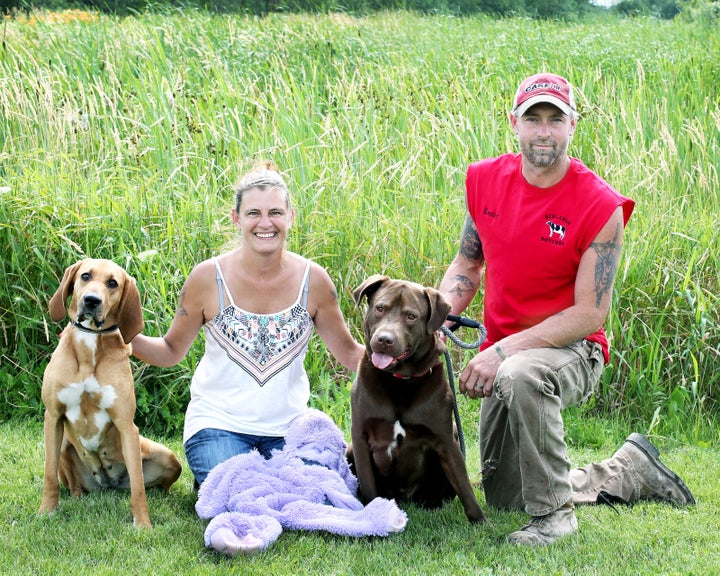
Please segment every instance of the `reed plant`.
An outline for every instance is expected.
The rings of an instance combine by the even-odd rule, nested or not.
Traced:
[[[472,160],[517,149],[506,116],[515,86],[524,76],[543,68],[563,73],[576,85],[581,117],[570,151],[638,204],[628,230],[608,328],[614,350],[600,387],[581,417],[622,418],[644,432],[705,441],[715,439],[720,385],[719,269],[718,240],[720,129],[718,34],[690,23],[637,19],[568,24],[515,19],[425,17],[399,12],[355,18],[344,15],[241,17],[190,11],[120,19],[86,13],[49,18],[41,14],[6,22],[0,56],[0,278],[0,375],[4,387],[0,418],[41,418],[40,377],[61,328],[48,321],[47,302],[67,265],[84,256],[112,258],[137,278],[143,296],[147,334],[160,335],[168,328],[183,281],[195,263],[221,251],[232,241],[230,185],[253,159],[268,158],[280,166],[290,182],[297,216],[289,246],[327,267],[338,287],[342,309],[353,332],[360,337],[360,314],[352,303],[351,290],[376,271],[436,286],[456,250],[464,211],[464,171]],[[174,369],[157,369],[136,363],[138,422],[145,429],[174,435],[181,428],[191,372],[202,350],[199,339],[186,360]],[[350,376],[334,364],[319,341],[314,341],[307,361],[317,404],[344,422]],[[477,403],[463,403],[463,412],[475,415]],[[468,313],[479,316],[480,298]]]

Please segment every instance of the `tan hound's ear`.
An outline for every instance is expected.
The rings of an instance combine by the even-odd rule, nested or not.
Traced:
[[[364,282],[353,291],[353,296],[356,306],[359,306],[363,296],[367,296],[369,298],[385,281],[390,280],[388,276],[377,274],[375,274],[366,279]]]
[[[133,338],[144,329],[143,313],[141,305],[139,292],[134,278],[126,274],[123,292],[119,306],[118,315],[118,326],[126,344],[132,341]]]
[[[72,292],[77,271],[83,261],[79,261],[67,268],[61,281],[59,286],[54,294],[51,298],[49,304],[49,310],[52,321],[57,322],[65,318],[67,309],[66,306],[67,299]]]
[[[430,335],[441,328],[452,308],[451,306],[440,292],[436,289],[427,287],[424,291],[429,302],[430,312],[427,323],[427,331]]]

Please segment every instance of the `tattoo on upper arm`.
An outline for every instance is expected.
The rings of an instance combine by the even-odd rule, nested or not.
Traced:
[[[186,292],[186,283],[182,288],[179,294],[178,299],[178,303],[177,312],[178,316],[188,316],[188,313],[184,306],[184,300]]]
[[[479,260],[483,258],[482,246],[477,229],[470,215],[467,214],[461,236],[460,247],[459,252],[466,258],[470,260]]]
[[[475,284],[466,276],[462,275],[458,275],[454,278],[456,282],[450,290],[450,293],[456,294],[461,297],[468,292],[475,292],[476,288]]]
[[[597,260],[595,268],[595,284],[596,306],[599,308],[603,298],[607,294],[612,290],[617,269],[621,250],[620,236],[621,228],[618,224],[614,238],[607,242],[601,243],[593,242],[591,246],[597,254]]]

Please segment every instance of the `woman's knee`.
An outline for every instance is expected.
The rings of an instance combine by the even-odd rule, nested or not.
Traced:
[[[243,439],[241,435],[221,430],[205,429],[198,432],[185,442],[184,449],[188,464],[198,484],[202,483],[210,471],[219,464],[239,454],[249,452],[253,447]]]

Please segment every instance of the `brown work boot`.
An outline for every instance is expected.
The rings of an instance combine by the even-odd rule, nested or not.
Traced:
[[[679,506],[695,505],[695,501],[687,485],[673,472],[659,460],[659,451],[646,437],[638,433],[631,433],[624,445],[618,450],[629,462],[635,472],[634,477],[636,481],[636,491],[633,499],[642,500],[660,500]]]
[[[537,546],[544,546],[550,544],[560,537],[569,535],[578,531],[578,524],[574,512],[574,508],[572,503],[568,503],[559,509],[545,516],[533,517],[529,523],[519,530],[512,533],[508,536],[508,542],[514,545]]]

